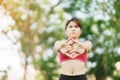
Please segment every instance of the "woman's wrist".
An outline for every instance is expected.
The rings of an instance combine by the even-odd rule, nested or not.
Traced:
[[[62,53],[66,53],[68,51],[64,48],[61,48],[59,51]]]
[[[85,51],[86,53],[90,52],[90,51],[92,47],[92,43],[90,41],[86,41],[85,44],[84,49],[85,47]]]
[[[57,51],[59,51],[63,46],[64,48],[65,42],[65,41],[56,41],[55,46],[54,46]]]
[[[77,50],[78,54],[82,54],[85,53],[85,48],[81,48]]]

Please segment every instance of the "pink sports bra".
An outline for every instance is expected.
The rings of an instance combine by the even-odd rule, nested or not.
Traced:
[[[61,53],[59,53],[59,55],[60,63],[61,63],[68,60],[79,60],[85,63],[86,63],[88,56],[87,58],[87,53],[84,53],[74,58],[71,58]]]

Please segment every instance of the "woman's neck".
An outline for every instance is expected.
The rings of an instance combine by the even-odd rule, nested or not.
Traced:
[[[72,40],[77,41],[80,39],[77,38]]]
[[[72,40],[78,41],[79,39],[79,37],[72,37],[74,36],[70,37]]]

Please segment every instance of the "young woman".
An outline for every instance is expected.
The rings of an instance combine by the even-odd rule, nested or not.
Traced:
[[[61,74],[59,80],[87,80],[86,73],[86,68],[85,64],[87,60],[87,53],[91,50],[92,46],[92,43],[89,41],[81,42],[80,43],[79,38],[82,32],[82,27],[78,19],[74,18],[73,18],[69,20],[68,20],[65,27],[65,34],[66,34],[68,38],[65,40],[56,41],[54,46],[57,51],[58,51],[59,55],[60,62],[61,68]]]

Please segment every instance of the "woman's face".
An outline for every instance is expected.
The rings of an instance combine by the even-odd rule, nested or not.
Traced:
[[[68,37],[79,38],[79,37],[82,32],[82,31],[78,25],[73,21],[71,21],[67,26],[66,30],[65,31],[65,32]]]

